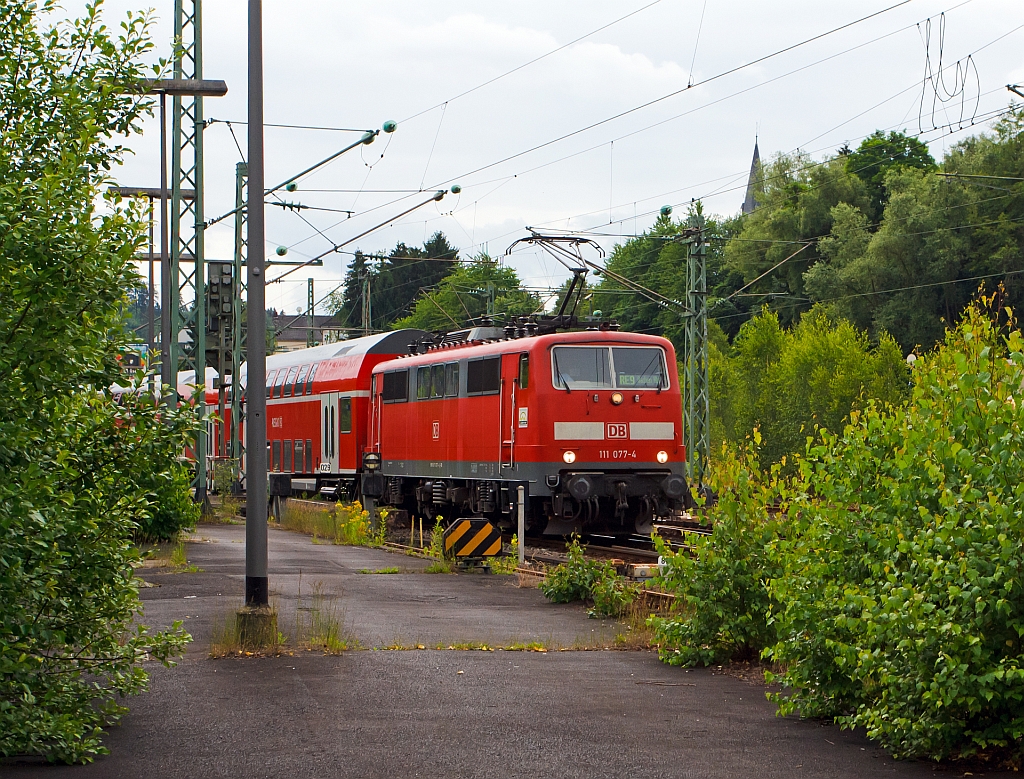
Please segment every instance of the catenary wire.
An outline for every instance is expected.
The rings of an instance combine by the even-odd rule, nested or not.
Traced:
[[[901,0],[899,2],[880,10],[750,61],[648,101],[526,149],[456,176],[445,178],[435,186],[427,187],[428,190],[457,179],[461,179],[539,150],[659,103],[695,88],[715,81],[811,43],[905,5],[913,0]],[[964,5],[974,0],[965,0],[958,5]]]
[[[470,94],[550,56],[557,53],[654,6],[659,4],[662,0],[655,0],[646,5],[616,19],[548,52],[452,97],[428,108],[422,110],[402,120],[401,123],[405,123]]]

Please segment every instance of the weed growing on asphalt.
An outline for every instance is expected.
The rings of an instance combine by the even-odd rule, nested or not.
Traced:
[[[514,651],[535,652],[544,653],[550,650],[545,643],[536,641],[530,642],[514,642],[506,646],[502,647],[503,651]]]
[[[517,535],[513,535],[511,541],[508,554],[496,557],[491,560],[491,568],[494,573],[499,574],[514,574],[518,566],[519,541]]]
[[[328,654],[335,654],[357,647],[358,643],[354,636],[345,629],[343,617],[339,611],[338,596],[327,592],[325,585],[321,580],[313,583],[308,605],[303,606],[301,593],[297,605],[297,619],[296,644],[312,651],[318,651]]]
[[[651,616],[651,611],[642,598],[635,598],[620,616],[622,628],[615,637],[614,643],[617,648],[632,650],[655,648],[655,628]]]
[[[209,656],[214,659],[232,656],[277,656],[283,652],[288,638],[276,629],[277,621],[277,609],[275,605],[271,607],[267,624],[273,632],[269,635],[261,637],[257,642],[243,636],[238,613],[232,611],[219,620],[215,620],[211,640]]]
[[[442,559],[443,560],[436,560],[429,565],[424,569],[424,573],[429,574],[449,574],[453,573],[453,565],[450,561]]]
[[[188,563],[187,556],[187,550],[184,541],[179,541],[171,551],[170,560],[170,565],[174,570],[175,573],[194,573],[202,571],[197,567]]]
[[[526,573],[521,571],[517,571],[516,576],[516,586],[519,588],[537,588],[544,578],[544,573],[540,571],[533,573]]]
[[[400,568],[396,566],[387,567],[378,569],[360,569],[359,574],[396,574],[400,573]]]
[[[431,533],[431,539],[427,554],[434,560],[423,572],[430,574],[445,574],[452,573],[454,569],[453,562],[446,557],[444,547],[444,528],[442,524],[443,516],[437,515],[434,527]]]
[[[202,516],[201,522],[205,524],[240,524],[239,514],[243,502],[239,497],[225,493],[218,495],[211,496],[210,511]]]

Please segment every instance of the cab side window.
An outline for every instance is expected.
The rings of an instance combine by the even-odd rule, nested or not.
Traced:
[[[440,398],[444,396],[445,392],[445,365],[435,365],[431,367],[432,380],[431,381],[432,386],[431,393],[431,398]]]
[[[459,362],[448,363],[444,366],[445,374],[445,395],[451,397],[457,397],[459,393]]]
[[[416,397],[418,400],[429,399],[431,390],[431,368],[428,366],[422,366],[417,369],[416,378]]]
[[[528,388],[529,378],[529,354],[521,354],[519,362],[519,388],[524,389]]]

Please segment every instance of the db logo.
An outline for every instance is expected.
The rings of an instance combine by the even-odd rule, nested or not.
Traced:
[[[432,426],[432,436],[434,440],[438,440],[440,435],[439,426],[439,421],[433,421]]]
[[[609,439],[623,439],[628,438],[627,425],[623,423],[608,423],[606,429],[606,437]]]

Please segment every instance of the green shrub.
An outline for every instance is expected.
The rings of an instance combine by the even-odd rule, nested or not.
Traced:
[[[777,605],[778,641],[770,655],[787,669],[778,677],[788,688],[787,696],[777,696],[781,711],[835,717],[845,726],[860,726],[900,756],[959,757],[989,749],[1020,763],[1024,733],[1024,468],[1024,403],[1024,339],[1017,330],[1001,335],[984,312],[974,306],[935,353],[917,363],[911,404],[895,409],[868,408],[840,435],[826,437],[801,466],[801,477],[812,496],[793,505],[800,524],[778,550],[784,566],[770,588]]]
[[[542,592],[551,602],[562,603],[592,600],[593,606],[588,613],[592,616],[619,616],[636,600],[637,588],[618,575],[609,561],[589,560],[585,557],[585,548],[580,545],[578,537],[573,537],[567,548],[567,560],[550,571],[539,585]]]
[[[159,407],[137,385],[116,399],[112,386],[133,384],[118,358],[129,342],[126,315],[129,293],[140,286],[134,257],[145,241],[145,223],[140,205],[118,205],[107,191],[110,170],[123,158],[123,137],[135,133],[151,101],[124,87],[158,74],[140,64],[151,56],[147,17],[131,16],[121,24],[104,25],[96,1],[86,5],[83,18],[46,29],[51,20],[61,18],[56,2],[0,2],[0,377],[0,545],[0,756],[34,754],[54,761],[83,762],[102,752],[102,727],[118,720],[126,697],[146,689],[145,659],[170,663],[189,639],[179,624],[153,635],[138,621],[141,607],[133,568],[141,561],[134,537],[165,538],[194,521],[185,472],[177,460],[194,419],[191,410]]]
[[[616,617],[626,613],[629,608],[637,599],[639,590],[638,586],[628,581],[623,577],[615,575],[612,567],[611,574],[599,579],[592,587],[591,596],[594,606],[588,612],[591,616],[606,617]]]
[[[691,534],[693,550],[672,551],[659,539],[655,539],[665,564],[663,579],[665,587],[676,594],[681,605],[679,615],[651,618],[661,659],[671,664],[685,666],[716,663],[733,659],[757,659],[762,649],[775,641],[775,629],[770,617],[774,602],[767,583],[777,575],[778,567],[769,547],[778,537],[782,526],[769,509],[779,494],[778,464],[767,475],[760,470],[755,454],[747,450],[736,453],[724,448],[711,481],[720,496],[716,505],[707,511],[707,519],[714,531],[708,535]],[[755,443],[760,443],[760,436],[755,431]]]
[[[580,545],[578,537],[573,537],[567,549],[567,561],[554,567],[538,586],[547,599],[556,603],[566,603],[591,599],[594,585],[603,578],[616,575],[610,563],[585,559],[585,548]]]

